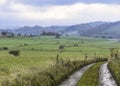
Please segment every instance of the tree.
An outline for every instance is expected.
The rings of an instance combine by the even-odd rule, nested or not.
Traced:
[[[7,32],[1,32],[1,35],[6,36],[7,34]]]
[[[22,36],[19,32],[17,36],[20,37]]]
[[[42,35],[45,35],[47,33],[44,31],[43,30]]]
[[[15,36],[12,32],[11,35],[11,37],[14,37]]]
[[[34,35],[30,34],[29,37],[34,37]]]
[[[55,34],[56,39],[57,38],[60,38],[60,34]]]

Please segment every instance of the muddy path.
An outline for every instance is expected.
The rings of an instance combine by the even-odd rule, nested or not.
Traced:
[[[91,64],[89,65],[88,65],[79,70],[72,74],[69,78],[64,81],[59,85],[57,86],[76,86],[77,82],[79,81],[81,77],[84,73],[86,70],[87,72],[87,68],[88,69],[93,65],[95,64]]]
[[[100,76],[99,81],[99,86],[117,86],[117,85],[109,70],[107,65],[109,64],[107,63],[105,63],[101,66],[99,76]]]

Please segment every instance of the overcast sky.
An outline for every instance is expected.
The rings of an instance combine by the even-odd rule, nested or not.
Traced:
[[[120,19],[120,0],[0,0],[0,26],[4,26],[5,25],[7,26],[12,25],[10,26],[18,25],[16,26],[23,25],[39,25],[43,26],[50,25],[67,25],[83,23],[89,22],[100,21],[119,21]]]

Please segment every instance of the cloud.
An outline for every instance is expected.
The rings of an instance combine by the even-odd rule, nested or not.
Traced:
[[[6,0],[0,0],[0,7],[7,2],[6,1]]]
[[[114,4],[101,4],[97,3],[89,4],[81,3],[77,3],[69,5],[52,5],[38,6],[27,4],[19,3],[14,0],[11,0],[11,2],[9,2],[5,0],[1,0],[0,3],[1,4],[2,2],[2,8],[0,8],[0,19],[8,21],[7,20],[14,22],[18,21],[19,22],[26,22],[27,25],[27,23],[34,24],[55,25],[55,24],[59,25],[64,24],[71,24],[87,22],[94,21],[115,21],[120,20],[120,13],[119,8],[120,10],[120,5]],[[35,23],[32,23],[33,22]]]
[[[35,1],[27,0],[15,0],[16,2],[20,2],[25,4],[38,5],[64,5],[78,3],[100,3],[113,4],[120,4],[120,0],[33,0]]]

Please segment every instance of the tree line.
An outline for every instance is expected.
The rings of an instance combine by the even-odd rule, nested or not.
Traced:
[[[16,34],[12,32],[8,32],[4,31],[2,33],[1,31],[1,36],[6,37],[21,37],[21,36],[25,37],[29,37],[42,36],[55,36],[56,38],[60,38],[61,34],[53,32],[47,32],[43,31],[42,34],[38,35],[29,34],[28,36],[28,34],[24,34],[24,35],[20,33]]]

